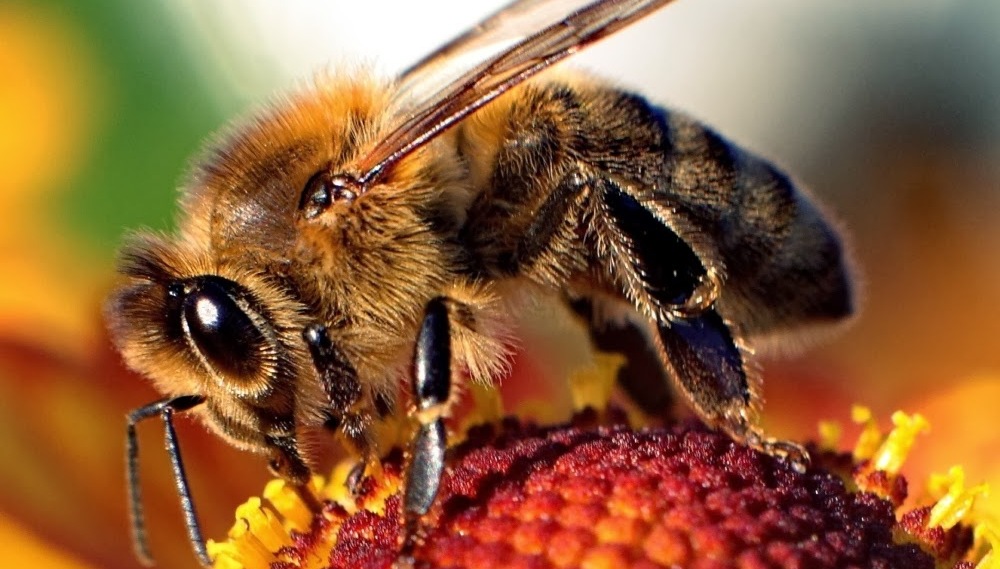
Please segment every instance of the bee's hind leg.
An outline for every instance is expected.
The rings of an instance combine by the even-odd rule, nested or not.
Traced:
[[[750,359],[752,352],[745,344],[739,326],[725,317],[721,310],[722,278],[718,267],[695,250],[691,243],[681,237],[670,223],[669,208],[653,200],[640,200],[629,188],[605,178],[597,184],[601,213],[594,218],[603,226],[605,244],[597,258],[617,260],[617,264],[606,266],[613,282],[621,283],[623,297],[632,298],[637,312],[650,316],[656,331],[653,340],[664,369],[696,413],[711,427],[722,429],[739,442],[788,460],[798,469],[803,469],[809,456],[799,445],[766,437],[758,423],[756,414],[761,398],[757,370]]]
[[[411,443],[410,458],[403,489],[403,523],[401,541],[400,561],[402,565],[411,565],[413,552],[418,543],[421,518],[430,510],[438,493],[445,464],[447,438],[444,420],[451,389],[451,335],[447,299],[438,297],[428,303],[417,339],[413,365],[412,391],[415,416],[419,423],[419,428]]]

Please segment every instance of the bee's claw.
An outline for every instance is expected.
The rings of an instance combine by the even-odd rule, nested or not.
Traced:
[[[802,445],[788,441],[784,441],[773,439],[769,439],[764,442],[764,450],[771,455],[789,462],[792,467],[799,473],[804,473],[809,467],[811,460],[809,452]]]
[[[364,481],[367,465],[367,460],[361,459],[351,469],[346,478],[345,482],[348,489],[352,496],[356,497],[360,494],[362,482]]]

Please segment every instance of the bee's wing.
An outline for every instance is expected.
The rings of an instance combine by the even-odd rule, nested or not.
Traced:
[[[398,82],[398,97],[400,104],[406,100],[431,102],[439,98],[433,96],[443,92],[442,86],[447,85],[470,72],[477,66],[495,57],[503,50],[513,46],[527,37],[560,21],[589,4],[593,4],[595,0],[519,0],[505,6],[482,21],[415,63],[401,73]]]
[[[584,47],[615,32],[672,1],[668,0],[519,0],[499,11],[405,71],[398,81],[398,94],[394,103],[404,118],[401,123],[356,165],[361,174],[359,181],[365,184],[377,177],[385,168],[419,148],[450,127],[506,91]]]

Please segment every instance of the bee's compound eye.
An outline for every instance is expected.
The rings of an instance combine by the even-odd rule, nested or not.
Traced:
[[[352,202],[358,196],[357,184],[352,178],[342,175],[332,175],[326,170],[316,173],[306,184],[300,202],[300,207],[307,219],[313,218],[329,208],[332,203],[339,201]]]
[[[184,299],[183,316],[188,326],[190,337],[198,350],[214,368],[228,378],[237,380],[251,377],[259,369],[262,350],[265,344],[265,337],[236,301],[223,280],[215,277],[205,277],[198,282]]]

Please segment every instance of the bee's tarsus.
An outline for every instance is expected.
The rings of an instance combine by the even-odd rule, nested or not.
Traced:
[[[423,516],[428,512],[438,492],[444,468],[444,460],[447,440],[443,417],[421,426],[412,441],[411,458],[404,488],[404,509],[407,516]]]
[[[734,408],[746,409],[750,407],[753,394],[749,370],[745,357],[736,343],[736,335],[731,331],[730,326],[714,309],[710,309],[693,318],[678,318],[658,326],[658,338],[667,357],[665,364],[673,370],[673,376],[678,385],[710,423],[716,423],[720,420],[730,422],[728,410]],[[734,432],[736,424],[721,424],[727,431]]]
[[[153,565],[153,559],[150,553],[145,528],[145,523],[138,469],[138,444],[135,427],[138,422],[159,415],[164,423],[166,449],[169,455],[176,488],[179,496],[189,539],[193,549],[201,564],[207,567],[211,565],[190,491],[172,419],[173,413],[186,411],[204,402],[204,395],[185,395],[177,397],[162,399],[134,410],[128,414],[126,442],[127,452],[127,478],[129,491],[133,545],[137,556],[144,565]]]

